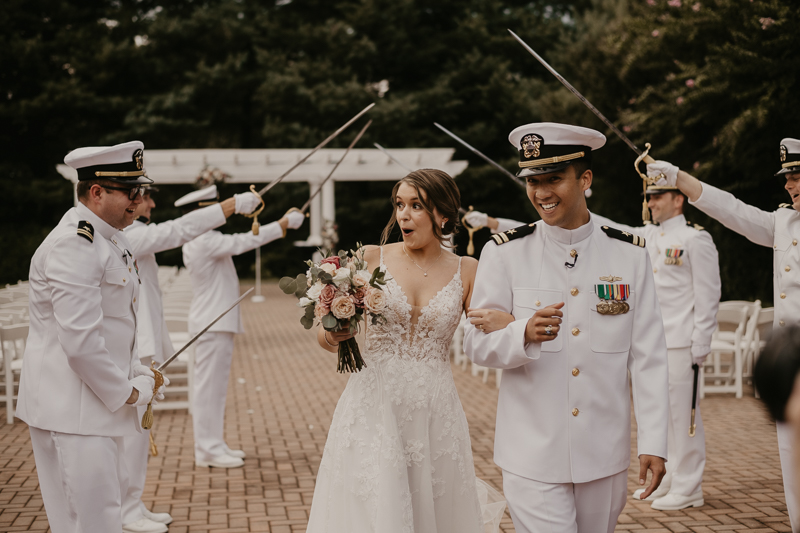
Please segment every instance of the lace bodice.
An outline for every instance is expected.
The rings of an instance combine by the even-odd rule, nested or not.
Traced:
[[[368,366],[370,361],[384,361],[388,359],[399,358],[447,362],[450,344],[462,314],[463,287],[461,280],[461,258],[459,258],[458,267],[452,278],[428,303],[422,310],[416,323],[412,323],[412,307],[402,289],[387,270],[386,298],[385,321],[373,326],[369,325],[366,332],[366,348],[363,354]],[[385,269],[382,247],[380,265]]]

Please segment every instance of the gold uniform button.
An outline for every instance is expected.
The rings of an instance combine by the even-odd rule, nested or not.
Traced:
[[[541,306],[541,303],[538,299],[536,302],[535,300],[535,304],[537,307]]]
[[[579,294],[579,290],[577,288],[573,287],[570,291],[570,293],[572,296],[576,296]]]
[[[580,333],[580,329],[576,327],[577,328],[573,328],[571,332],[573,336],[578,336]]]
[[[657,271],[657,268],[654,268],[653,271],[653,273],[657,273],[658,269]]]
[[[793,246],[797,246],[798,241],[796,239],[792,241]]]
[[[785,269],[786,272],[788,272],[792,269],[788,266],[786,266]]]
[[[573,408],[572,413],[573,416],[578,416],[579,412],[579,409],[577,408]]]
[[[136,302],[136,298],[134,296],[133,300],[134,304]]]
[[[782,320],[780,320],[779,323],[780,326],[785,326],[785,322]]]
[[[129,268],[129,272],[131,272],[132,271],[130,267]]]
[[[781,293],[780,296],[781,299],[785,299],[786,298],[786,294],[785,293]]]
[[[126,282],[126,279],[124,278],[121,280],[124,282]]]
[[[572,374],[575,378],[576,377],[580,374],[580,370],[577,368],[573,368],[572,370]]]

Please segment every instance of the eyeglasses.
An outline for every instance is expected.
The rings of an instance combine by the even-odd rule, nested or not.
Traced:
[[[144,194],[145,187],[141,185],[135,186],[130,188],[116,187],[101,185],[101,187],[107,190],[114,190],[118,191],[127,192],[129,200],[134,200],[140,194]]]

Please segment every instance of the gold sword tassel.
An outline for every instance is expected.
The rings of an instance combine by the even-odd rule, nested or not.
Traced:
[[[158,451],[154,438],[152,430],[149,434],[150,451],[150,455],[153,457],[157,457],[158,455]]]
[[[482,226],[476,227],[472,227],[466,223],[466,216],[470,213],[474,211],[473,206],[469,206],[469,209],[462,218],[462,225],[467,229],[469,236],[469,242],[467,248],[467,254],[473,257],[475,250],[473,239],[474,233],[483,228]]]
[[[142,418],[141,425],[143,429],[148,430],[152,428],[154,420],[152,408],[152,400],[147,406],[147,408]],[[154,374],[155,379],[155,383],[153,392],[153,396],[155,396],[160,388],[164,383],[164,379],[162,373],[157,370],[155,361],[153,361],[151,368]]]
[[[250,191],[258,197],[260,201],[261,205],[252,213],[243,215],[249,218],[253,218],[252,231],[253,235],[258,236],[260,227],[257,216],[262,212],[265,207],[265,204],[261,195],[255,190],[255,185],[250,185]]]

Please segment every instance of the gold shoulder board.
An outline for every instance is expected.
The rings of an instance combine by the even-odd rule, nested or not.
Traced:
[[[600,227],[609,237],[623,241],[644,248],[646,243],[643,237],[624,231],[604,225]]]
[[[779,208],[793,208],[793,205],[789,203],[781,203],[780,205],[779,203]]]
[[[82,237],[93,243],[94,235],[94,231],[93,227],[90,222],[81,220],[83,221],[79,221],[77,229],[77,235]]]
[[[511,229],[505,232],[494,234],[492,238],[498,246],[499,245],[509,242],[512,240],[532,234],[535,232],[536,227],[535,222],[515,228]]]

